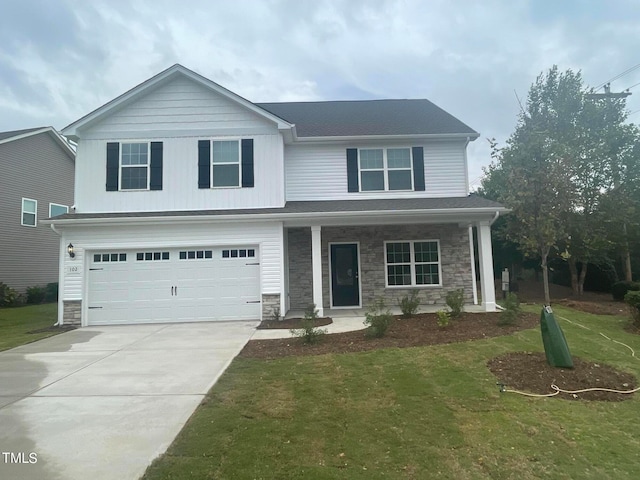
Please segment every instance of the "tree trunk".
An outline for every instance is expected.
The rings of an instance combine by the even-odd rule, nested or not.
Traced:
[[[542,259],[541,264],[543,276],[543,281],[545,301],[545,305],[551,305],[549,287],[549,280],[547,263],[548,251],[542,253],[541,258]]]
[[[628,241],[627,232],[627,227],[626,222],[623,225],[623,233],[624,237],[623,244],[623,249],[622,258],[623,268],[625,275],[625,281],[632,281],[632,277],[631,260]]]
[[[580,274],[578,282],[579,294],[581,297],[584,293],[584,284],[587,272],[588,263],[584,262],[583,261],[581,268]]]
[[[577,268],[577,263],[574,257],[572,256],[568,258],[568,264],[570,272],[572,292],[574,296],[580,295],[579,282],[579,278]]]

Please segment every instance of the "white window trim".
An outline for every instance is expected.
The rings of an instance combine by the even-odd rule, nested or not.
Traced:
[[[150,190],[150,172],[151,156],[150,141],[141,140],[139,141],[135,141],[131,140],[133,141],[120,142],[119,151],[119,161],[118,184],[119,191],[130,192],[142,191],[146,191]],[[140,168],[144,165],[123,165],[122,162],[123,149],[122,146],[126,144],[147,144],[147,183],[146,188],[138,189],[122,189],[123,168]]]
[[[384,272],[385,278],[385,287],[390,289],[417,288],[434,288],[442,287],[442,255],[439,239],[418,239],[416,240],[390,240],[384,242],[384,248],[385,268]],[[437,244],[438,256],[438,272],[439,284],[416,284],[416,274],[415,249],[414,244],[420,242],[434,242]],[[387,260],[387,244],[391,243],[409,243],[410,247],[410,259],[411,281],[411,285],[389,285],[388,280],[388,265],[399,265],[395,263],[389,264]],[[436,262],[417,262],[420,264],[433,264]]]
[[[21,224],[22,226],[33,227],[37,227],[38,220],[37,217],[38,208],[38,204],[37,200],[24,197],[22,198],[21,209]],[[31,201],[35,203],[35,211],[33,212],[25,212],[25,200],[27,201]],[[25,213],[32,214],[35,216],[34,223],[33,225],[24,223],[24,215]]]
[[[66,209],[66,213],[68,213],[69,209],[70,208],[66,205],[59,204],[53,203],[49,203],[49,218],[53,217],[52,216],[52,208],[53,206],[57,207],[61,207]]]
[[[415,191],[413,164],[413,149],[409,146],[393,146],[389,147],[366,147],[358,148],[358,169],[359,191],[363,193],[376,192],[402,192]],[[389,149],[409,149],[410,168],[388,168],[387,151]],[[383,150],[383,164],[382,168],[370,169],[363,169],[361,166],[361,150]],[[389,190],[389,171],[406,171],[410,171],[411,189],[393,190]],[[363,190],[362,171],[366,172],[383,171],[384,190]]]
[[[240,138],[218,138],[210,140],[210,181],[211,189],[227,189],[242,188],[242,144]],[[214,152],[213,143],[216,142],[231,142],[234,141],[238,143],[238,162],[224,162],[222,163],[218,162],[214,164],[213,159],[213,150]],[[238,185],[233,186],[214,186],[214,176],[213,174],[214,166],[231,165],[238,165]]]

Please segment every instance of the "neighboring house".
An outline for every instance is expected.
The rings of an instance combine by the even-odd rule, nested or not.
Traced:
[[[495,310],[490,224],[505,208],[468,193],[466,146],[480,134],[427,100],[394,100],[255,104],[177,64],[66,127],[62,133],[77,143],[76,212],[51,220],[61,235],[61,246],[73,251],[61,264],[59,321],[84,325],[162,322],[257,319],[316,303],[318,309],[364,307],[380,296],[394,305],[398,298],[417,288],[424,303],[442,303],[447,291],[463,287],[467,302],[477,302],[471,228],[478,229],[480,274],[485,310]]]
[[[22,293],[30,286],[41,286],[58,281],[59,259],[59,238],[49,225],[42,224],[42,219],[67,213],[73,201],[75,153],[66,141],[51,127],[41,127],[0,133],[0,227],[0,281]]]

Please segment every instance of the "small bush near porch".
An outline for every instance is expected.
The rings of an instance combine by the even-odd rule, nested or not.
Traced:
[[[353,353],[294,356],[273,359],[237,358],[198,409],[169,450],[148,469],[144,479],[202,479],[207,478],[252,479],[417,479],[434,478],[467,479],[554,478],[635,479],[640,469],[639,442],[635,420],[640,400],[636,394],[621,402],[573,401],[557,398],[536,399],[500,392],[486,363],[509,352],[542,352],[539,328],[531,328],[508,335],[458,343],[407,348],[384,348]],[[640,375],[640,363],[627,350],[597,333],[601,332],[640,351],[640,336],[625,331],[628,320],[623,316],[592,315],[561,307],[555,308],[556,314],[591,328],[592,332],[567,322],[561,323],[574,356]],[[539,315],[538,307],[528,311]]]

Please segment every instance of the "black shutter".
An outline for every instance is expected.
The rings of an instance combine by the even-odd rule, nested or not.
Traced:
[[[119,162],[119,143],[115,142],[116,143],[107,143],[107,147],[106,176],[106,191],[118,191]]]
[[[425,183],[424,160],[424,156],[423,147],[412,147],[413,164],[414,186],[414,191],[425,191]]]
[[[348,188],[348,192],[359,192],[358,167],[358,153],[357,149],[353,148],[346,149],[347,165],[347,172]]]
[[[150,190],[162,190],[163,176],[163,142],[151,142],[150,169]]]
[[[206,188],[210,188],[211,168],[211,161],[210,154],[211,142],[208,140],[200,140],[198,143],[198,188],[202,189]]]
[[[241,139],[241,151],[242,173],[242,187],[254,187],[254,160],[253,139]]]

